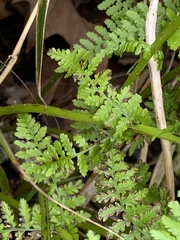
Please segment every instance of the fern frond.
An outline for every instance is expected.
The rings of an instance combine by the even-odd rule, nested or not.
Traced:
[[[1,202],[1,209],[3,214],[2,217],[5,222],[5,223],[9,229],[10,228],[15,229],[17,225],[17,224],[14,219],[14,214],[12,210],[9,205],[5,202]]]
[[[65,76],[66,77],[68,77],[76,73],[82,73],[83,71],[87,66],[88,56],[88,52],[83,50],[82,48],[78,50],[74,50],[72,53],[69,49],[65,50],[56,49],[52,48],[48,53],[48,57],[49,56],[57,61],[59,66],[56,70],[56,72],[63,73],[63,72],[67,72]]]
[[[100,235],[98,234],[96,235],[92,232],[94,231],[89,230],[87,234],[86,235],[87,238],[84,240],[100,240]]]
[[[177,0],[173,1],[173,2],[169,0],[163,0],[164,5],[168,8],[166,9],[171,9],[175,12],[179,10],[178,9],[180,8],[180,2]]]
[[[23,163],[22,167],[27,171],[27,173],[34,176],[35,181],[40,182],[49,179],[53,175],[58,175],[58,177],[66,178],[69,173],[74,170],[74,163],[72,159],[77,156],[75,150],[72,146],[72,144],[68,138],[65,134],[60,134],[60,141],[56,141],[52,144],[49,137],[45,137],[47,131],[46,127],[41,127],[40,124],[35,122],[34,118],[30,115],[26,114],[21,114],[23,115],[19,115],[17,125],[17,131],[15,135],[21,139],[14,142],[15,144],[23,149],[16,153],[16,157],[17,156],[23,159],[28,159],[28,161]]]
[[[111,149],[106,157],[107,157],[107,161],[102,164],[100,169],[96,169],[99,175],[97,185],[97,193],[95,197],[95,201],[106,203],[106,207],[100,209],[99,214],[99,218],[105,221],[113,216],[118,217],[123,220],[119,221],[118,219],[116,223],[115,219],[111,229],[120,234],[123,232],[126,227],[130,228],[127,234],[122,235],[127,239],[133,239],[133,236],[141,236],[140,239],[150,239],[149,231],[154,222],[158,223],[157,219],[157,215],[161,207],[157,206],[149,205],[148,199],[149,189],[145,187],[146,183],[150,176],[147,172],[147,165],[141,165],[130,168],[123,160],[124,156],[115,149]],[[135,227],[131,228],[131,225]],[[160,215],[159,218],[160,221]]]
[[[170,201],[168,205],[168,206],[170,210],[171,214],[168,216],[163,215],[161,219],[161,224],[162,224],[161,228],[157,230],[156,228],[150,231],[152,237],[156,240],[161,240],[166,239],[163,237],[166,237],[167,240],[175,240],[179,239],[180,233],[180,204],[176,201]]]
[[[20,199],[19,208],[19,212],[21,217],[20,221],[21,219],[21,227],[27,229],[30,227],[28,226],[32,226],[31,217],[31,210],[27,204],[27,203],[24,199]]]
[[[22,199],[20,199],[19,206],[19,218],[17,222],[17,218],[15,221],[15,216],[13,211],[8,205],[8,204],[2,201],[1,204],[2,217],[3,221],[0,224],[0,233],[1,239],[11,239],[12,235],[14,235],[16,240],[20,240],[24,237],[23,236],[26,231],[39,231],[40,229],[41,217],[40,213],[35,210],[36,209],[36,205],[34,205],[31,209],[27,204],[26,200]],[[34,218],[36,217],[38,216],[38,219]]]

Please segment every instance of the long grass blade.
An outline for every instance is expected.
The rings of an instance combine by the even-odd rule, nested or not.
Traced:
[[[51,0],[39,0],[38,10],[36,22],[36,82],[38,93],[38,95],[42,102],[45,104],[45,103],[41,95],[41,77],[42,67],[43,55],[44,37],[46,21],[48,9],[50,1]]]

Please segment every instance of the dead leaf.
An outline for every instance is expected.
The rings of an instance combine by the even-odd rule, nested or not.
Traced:
[[[7,10],[7,6],[10,1],[11,0],[0,0],[0,20],[7,17],[12,15],[12,12],[9,10]]]
[[[71,49],[74,43],[78,43],[80,38],[82,38],[86,37],[86,33],[89,31],[93,31],[94,27],[93,23],[88,22],[79,15],[74,5],[73,4],[72,0],[55,0],[50,2],[50,3],[46,25],[45,35],[45,39],[55,34],[59,34],[60,35],[66,40],[70,47]],[[32,26],[28,35],[27,48],[27,53],[35,44],[35,38],[36,30],[35,21]],[[35,0],[25,0],[26,3],[27,1],[30,5],[30,10],[31,12],[34,6],[37,1]],[[13,0],[12,5],[19,2],[19,5],[22,0]]]

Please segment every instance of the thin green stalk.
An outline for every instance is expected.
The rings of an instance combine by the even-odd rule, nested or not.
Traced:
[[[145,59],[144,60],[143,55],[140,59],[138,63],[127,79],[122,88],[126,87],[124,86],[132,85],[136,80],[146,65],[149,61],[150,59],[155,53],[172,34],[179,28],[180,24],[180,14],[178,14],[174,20],[163,30],[157,38],[155,42],[152,44],[151,49],[151,55],[149,58]]]
[[[18,104],[16,105],[8,106],[0,108],[0,116],[15,114],[22,113],[36,113],[48,115],[76,121],[87,122],[91,123],[93,122],[96,124],[103,124],[103,122],[97,122],[93,119],[93,115],[88,113],[82,112],[71,111],[54,107],[47,106],[34,104]],[[165,129],[163,130],[158,129],[153,127],[142,125],[135,125],[137,126],[130,127],[130,129],[137,133],[139,133],[152,137],[152,138],[156,136],[158,138],[167,140],[175,143],[180,144],[180,137],[173,135],[170,131],[166,132],[165,133]],[[1,143],[1,137],[0,139],[0,145]]]
[[[49,240],[51,239],[50,226],[50,221],[49,212],[48,201],[41,193],[37,194],[39,195],[39,201],[41,213],[41,232],[42,234],[41,239],[44,240]]]
[[[41,105],[35,104],[16,104],[18,105],[14,105],[3,107],[0,108],[0,116],[15,114],[20,113],[38,113],[66,119],[77,121],[88,122],[92,122],[93,120],[93,115],[92,115],[88,113],[75,111],[71,111],[54,107]]]
[[[143,125],[135,125],[137,126],[130,127],[130,129],[137,133],[143,134],[144,135],[149,136],[153,138],[158,138],[167,140],[171,142],[173,142],[179,144],[180,144],[180,137],[177,136],[168,131],[167,133],[166,129],[161,130],[156,128]]]
[[[0,131],[0,145],[2,146],[6,153],[8,157],[11,161],[11,162],[14,166],[17,170],[18,169],[17,167],[17,163],[13,153],[10,148],[1,130]]]
[[[42,90],[41,95],[43,97],[45,96],[54,85],[57,81],[58,79],[62,79],[64,75],[65,74],[59,73],[55,73],[49,80],[48,82]],[[36,100],[39,104],[41,101],[39,97],[37,97]]]

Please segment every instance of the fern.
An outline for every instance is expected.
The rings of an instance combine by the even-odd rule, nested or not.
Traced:
[[[113,216],[113,222],[112,229],[116,232],[124,232],[123,236],[125,240],[126,239],[151,239],[149,231],[151,228],[158,225],[160,220],[160,206],[155,206],[155,202],[156,203],[160,201],[160,193],[158,193],[158,189],[153,187],[149,189],[145,187],[150,175],[147,171],[147,165],[140,164],[130,169],[128,165],[123,160],[124,156],[116,151],[118,150],[112,149],[107,156],[107,161],[103,164],[101,166],[100,170],[96,169],[99,175],[97,185],[97,193],[94,199],[99,202],[103,202],[107,205],[99,211],[99,218],[105,221]],[[150,198],[153,192],[154,199]]]
[[[84,178],[88,171],[95,171],[97,175],[97,192],[95,199],[101,205],[98,215],[100,220],[112,222],[111,229],[126,239],[152,239],[151,236],[157,236],[163,233],[167,236],[176,235],[180,224],[175,222],[179,217],[174,210],[176,205],[169,205],[173,213],[173,218],[163,216],[161,224],[161,216],[167,212],[166,202],[168,201],[167,193],[163,189],[159,189],[154,185],[148,189],[147,184],[150,177],[147,165],[140,162],[133,166],[129,166],[124,160],[125,155],[122,149],[126,144],[130,145],[130,155],[137,147],[143,147],[144,136],[135,134],[131,129],[138,124],[149,126],[153,124],[150,112],[141,106],[142,100],[140,95],[132,93],[130,86],[123,88],[119,91],[111,85],[111,71],[107,69],[97,74],[97,68],[105,56],[117,55],[121,57],[124,53],[129,52],[140,55],[146,60],[151,57],[151,46],[145,43],[145,20],[148,9],[147,5],[142,2],[135,4],[133,0],[120,1],[116,0],[105,0],[99,6],[99,10],[105,10],[109,18],[105,20],[105,26],[97,26],[94,32],[87,33],[88,39],[79,40],[81,45],[75,45],[72,51],[52,48],[47,54],[59,63],[56,72],[65,73],[65,77],[72,76],[78,85],[77,97],[73,102],[76,109],[73,113],[86,112],[92,114],[92,123],[73,122],[72,127],[77,129],[71,141],[65,133],[60,134],[59,139],[55,140],[47,135],[47,127],[41,126],[30,114],[19,114],[17,120],[16,138],[15,144],[20,148],[16,155],[22,162],[22,167],[31,178],[37,184],[50,196],[64,205],[77,211],[86,199],[77,193],[83,188],[81,180],[72,180],[76,172]],[[25,231],[39,231],[43,234],[45,228],[53,238],[72,239],[78,240],[78,226],[83,220],[58,206],[52,202],[40,198],[39,203],[30,208],[25,200],[20,199],[19,216],[15,216],[12,209],[3,201],[1,206],[3,214],[0,229],[3,239],[9,239],[12,234],[16,234],[17,239],[21,239]],[[180,6],[177,0],[171,4],[169,0],[164,0],[159,6],[157,36],[167,24],[175,19],[177,12]],[[166,41],[171,50],[175,50],[180,46],[177,40],[179,29]],[[163,55],[162,51],[157,51],[154,56],[160,68],[162,63]],[[86,238],[98,240],[100,236],[88,231]],[[89,216],[89,214],[79,210],[80,215]],[[173,114],[177,113],[178,108],[176,104]],[[173,106],[169,103],[168,110]],[[163,230],[156,231],[161,226]],[[43,207],[47,209],[43,213]],[[170,121],[174,117],[170,116]]]
[[[74,49],[82,49],[82,45],[90,53],[89,58],[92,59],[96,54],[100,53],[102,57],[106,56],[110,57],[113,53],[117,55],[121,55],[125,52],[133,52],[133,50],[137,48],[136,54],[139,54],[141,48],[142,50],[148,45],[143,42],[139,43],[135,36],[142,33],[137,33],[139,27],[142,22],[146,22],[140,19],[138,24],[137,18],[134,25],[131,21],[125,20],[125,14],[124,8],[120,10],[120,19],[118,15],[118,21],[114,16],[110,19],[105,20],[106,28],[101,26],[95,27],[96,32],[92,33],[91,32],[87,33],[88,39],[80,39],[81,46],[76,44]],[[117,16],[118,9],[125,4],[117,3],[119,4],[113,6],[113,8],[116,8],[115,12]],[[108,12],[107,10],[107,15],[112,15]],[[121,17],[123,19],[121,23],[120,22]],[[121,24],[121,28],[117,27]],[[129,13],[132,18],[132,15],[129,11]],[[135,11],[132,12],[136,15]],[[100,3],[99,9],[101,5]],[[113,0],[112,3],[113,5]]]
[[[84,240],[100,240],[100,235],[95,235],[90,229],[87,234],[87,238]]]
[[[43,184],[46,192],[55,199],[65,205],[73,209],[75,209],[84,203],[85,198],[80,195],[76,195],[82,187],[82,183],[80,180],[75,182],[63,183],[63,180],[68,178],[72,174],[75,169],[74,159],[77,158],[80,171],[84,176],[88,170],[86,162],[84,162],[85,156],[81,153],[77,153],[73,147],[71,142],[65,133],[60,135],[60,139],[53,142],[49,137],[46,137],[47,128],[39,125],[31,115],[26,114],[22,114],[18,116],[16,137],[20,139],[15,141],[15,144],[21,148],[21,150],[15,154],[18,157],[25,160],[21,167],[33,178],[34,182]],[[51,232],[56,231],[58,232],[59,226],[63,227],[62,232],[71,230],[75,232],[75,224],[82,222],[82,219],[70,214],[67,210],[63,210],[58,206],[53,203],[48,202],[49,213],[51,221]],[[81,139],[77,137],[76,139],[80,146],[83,146]],[[24,205],[20,212],[21,215],[25,209],[27,214],[28,212]],[[26,218],[27,225],[29,217],[24,214]],[[72,239],[78,239],[77,230],[76,228],[76,233],[77,237]],[[81,211],[81,214],[88,215]],[[65,227],[68,230],[64,230]]]
[[[176,201],[172,201],[168,204],[171,214],[168,216],[163,215],[161,219],[161,226],[160,230],[151,230],[151,236],[156,240],[165,240],[163,239],[172,240],[178,240],[180,235],[180,204]],[[179,195],[180,197],[180,194],[178,194]]]
[[[122,3],[118,1],[112,1],[108,1],[104,1],[98,6],[100,10],[106,10],[106,14],[111,18],[104,21],[106,27],[96,27],[95,29],[97,33],[88,33],[87,35],[90,39],[81,39],[80,42],[84,48],[88,50],[92,59],[95,54],[99,53],[103,56],[108,56],[109,58],[112,54],[121,55],[125,52],[133,52],[137,55],[144,51],[150,53],[150,48],[144,41],[145,18],[147,13],[148,9],[147,5],[143,3],[139,3],[135,6],[132,5],[134,1],[126,1]],[[81,46],[75,45],[75,49],[81,49]]]
[[[100,53],[102,57],[106,56],[110,57],[114,54],[118,56],[122,56],[126,52],[131,52],[136,55],[143,54],[144,59],[150,59],[151,55],[151,49],[149,45],[145,42],[145,23],[148,7],[144,2],[140,2],[135,5],[133,0],[120,2],[117,0],[105,0],[98,6],[100,10],[105,10],[109,18],[105,20],[105,27],[101,27],[97,26],[94,33],[90,32],[86,36],[90,39],[81,39],[80,41],[81,45],[75,45],[75,49],[79,50],[83,48],[89,51],[89,58],[92,59],[98,53]],[[169,0],[164,0],[163,3],[159,3],[159,7],[157,23],[157,35],[159,35],[166,25],[173,21],[173,20],[176,15],[180,11],[179,0],[175,0],[172,5]],[[179,29],[167,40],[170,49],[175,50],[179,47]],[[161,69],[163,54],[160,50],[153,56],[158,62],[159,69]]]
[[[41,218],[37,219],[38,214],[40,217],[40,209],[35,205],[31,208],[29,207],[24,199],[21,199],[19,203],[19,214],[20,214],[19,218],[19,222],[18,224],[15,220],[15,215],[12,209],[11,210],[7,203],[3,202],[1,202],[2,219],[0,225],[1,234],[0,232],[1,239],[8,240],[6,239],[10,239],[12,238],[10,237],[15,235],[17,240],[22,238],[22,237],[25,232],[36,231],[40,231],[41,229],[40,219]]]

